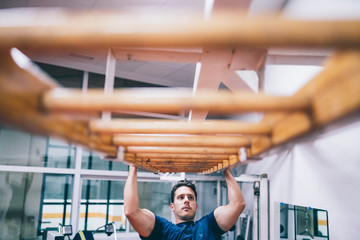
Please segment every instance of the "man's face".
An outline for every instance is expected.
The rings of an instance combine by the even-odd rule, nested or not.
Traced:
[[[191,188],[184,186],[178,188],[175,192],[174,197],[174,202],[170,204],[171,210],[175,213],[176,223],[180,223],[181,222],[194,220],[195,215],[197,210],[197,205],[194,192],[193,192]]]

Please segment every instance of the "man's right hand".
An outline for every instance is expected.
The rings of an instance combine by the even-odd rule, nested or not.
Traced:
[[[124,191],[124,211],[126,216],[130,223],[139,234],[144,237],[148,237],[151,233],[154,227],[155,223],[155,216],[152,212],[147,209],[139,209],[139,202],[137,186],[137,167],[134,165],[129,165],[129,172],[127,180],[125,184]]]

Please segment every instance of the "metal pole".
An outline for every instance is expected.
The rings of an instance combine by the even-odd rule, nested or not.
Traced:
[[[266,174],[260,175],[247,175],[243,174],[235,178],[238,182],[247,183],[253,183],[254,198],[253,199],[253,235],[252,233],[253,240],[266,240],[270,239],[269,224],[269,182]]]
[[[113,225],[114,233],[115,238],[113,239],[117,240],[117,233],[115,223],[114,221],[112,224]]]
[[[253,240],[259,240],[259,229],[260,225],[259,212],[260,211],[259,206],[260,185],[260,183],[259,181],[255,181],[253,185],[254,194],[253,213]]]
[[[82,151],[82,147],[78,146],[76,147],[75,160],[75,171],[73,183],[72,199],[71,206],[71,217],[70,222],[72,226],[73,230],[73,237],[78,230],[79,218],[80,214],[80,210],[81,190],[82,183],[81,180],[81,171]]]
[[[260,185],[259,206],[259,226],[260,240],[270,239],[269,224],[269,182],[266,175],[263,175],[260,181]]]

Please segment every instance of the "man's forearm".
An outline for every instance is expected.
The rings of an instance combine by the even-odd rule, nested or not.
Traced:
[[[135,213],[139,210],[139,202],[137,186],[137,170],[135,166],[129,166],[129,172],[128,177],[125,184],[124,191],[124,207],[125,215],[130,216]]]
[[[236,222],[241,213],[245,207],[245,202],[242,193],[238,184],[234,177],[231,174],[230,170],[226,169],[224,172],[226,183],[227,183],[229,203],[225,206],[221,206],[214,210],[214,215],[216,220],[220,228],[225,232],[229,230]]]
[[[229,204],[234,204],[238,205],[241,209],[241,211],[244,209],[245,205],[245,201],[243,195],[239,186],[236,180],[232,175],[230,171],[231,170],[225,170],[224,172],[226,183],[227,183],[228,193]]]
[[[125,215],[131,224],[134,228],[141,236],[148,237],[151,233],[154,228],[155,222],[155,215],[150,211],[146,209],[139,209],[139,200],[137,186],[137,170],[135,166],[129,166],[129,172],[127,180],[125,184],[124,191],[124,209]]]

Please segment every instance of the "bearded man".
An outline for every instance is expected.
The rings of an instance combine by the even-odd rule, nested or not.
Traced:
[[[221,240],[221,235],[229,230],[236,222],[245,207],[245,202],[239,186],[229,169],[224,170],[224,174],[228,189],[228,196],[229,202],[226,206],[221,206],[217,208],[209,214],[203,217],[198,221],[194,222],[197,209],[197,194],[195,185],[186,180],[181,180],[172,188],[171,195],[171,202],[170,207],[175,217],[175,224],[161,217],[156,215],[147,209],[140,209],[137,188],[137,168],[130,165],[128,177],[124,189],[124,208],[125,214],[132,226],[139,234],[141,239],[146,240]]]

